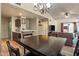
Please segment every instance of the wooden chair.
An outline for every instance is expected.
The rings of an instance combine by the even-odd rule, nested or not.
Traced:
[[[10,56],[20,56],[20,53],[19,48],[15,48],[11,46],[9,41],[6,42],[7,44]],[[22,56],[35,56],[35,54],[34,54],[29,51],[29,52],[26,53]]]
[[[10,56],[20,56],[19,48],[15,48],[11,46],[9,41],[5,42],[7,43],[8,49]]]

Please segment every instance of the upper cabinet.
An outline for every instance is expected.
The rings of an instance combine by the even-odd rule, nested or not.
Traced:
[[[15,32],[28,31],[37,31],[38,23],[37,24],[37,19],[35,17],[35,19],[23,17],[17,18],[19,17],[12,16],[11,21],[12,19],[12,31]]]
[[[15,27],[21,28],[19,27],[21,27],[21,23],[20,18],[17,18],[15,21]]]

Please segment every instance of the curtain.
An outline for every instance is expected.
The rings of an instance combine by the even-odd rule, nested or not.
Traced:
[[[61,23],[61,32],[63,32],[63,23]]]

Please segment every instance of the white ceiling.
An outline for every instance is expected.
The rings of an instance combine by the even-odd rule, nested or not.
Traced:
[[[70,13],[70,17],[79,17],[79,3],[55,3],[53,4],[52,5],[52,6],[48,11],[52,17],[55,17],[53,18],[58,19],[65,18],[63,13],[67,12]]]
[[[6,17],[13,16],[20,16],[19,13],[22,13],[22,17],[23,16],[30,18],[34,18],[39,17],[41,19],[44,17],[40,16],[39,16],[35,14],[25,10],[18,7],[16,7],[12,5],[5,3],[4,2],[1,6],[1,12],[2,16],[6,16],[4,17],[8,16]]]

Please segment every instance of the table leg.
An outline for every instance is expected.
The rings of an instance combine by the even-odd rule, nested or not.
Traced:
[[[24,46],[24,55],[26,52],[26,50]]]

